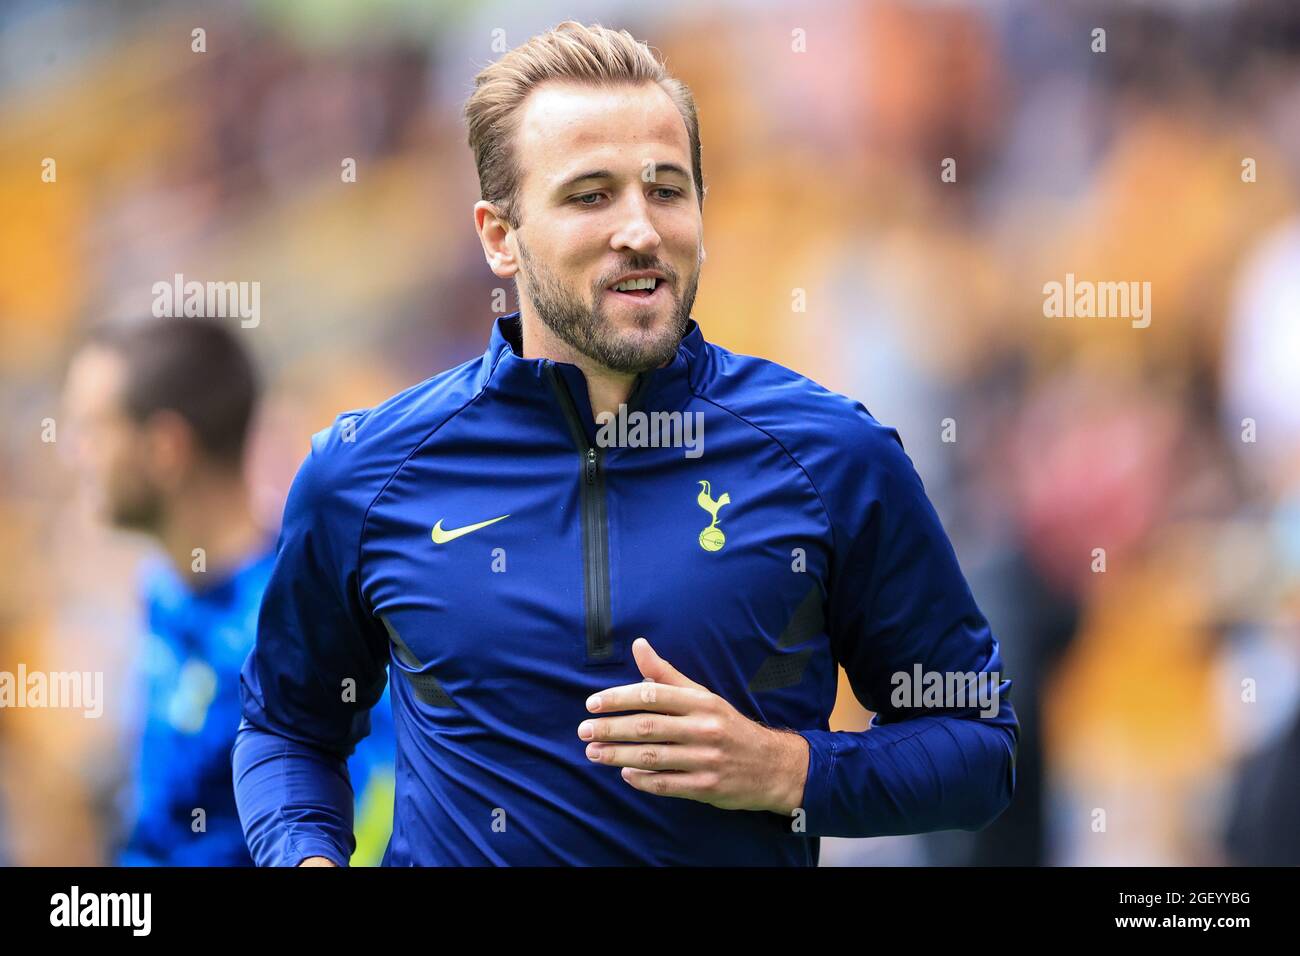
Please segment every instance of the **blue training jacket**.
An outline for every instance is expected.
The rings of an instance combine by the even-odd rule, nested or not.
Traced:
[[[983,827],[1005,810],[1012,795],[1018,727],[996,640],[963,578],[953,550],[895,431],[879,423],[859,404],[772,362],[735,354],[706,341],[693,320],[670,364],[638,376],[627,411],[700,413],[703,454],[680,447],[612,446],[598,437],[584,376],[575,365],[520,357],[520,313],[497,319],[486,353],[363,411],[346,413],[316,436],[288,497],[274,569],[261,607],[257,639],[242,671],[243,718],[233,754],[237,802],[249,847],[259,865],[294,865],[315,854],[344,865],[352,849],[352,806],[345,759],[361,738],[390,671],[397,751],[394,823],[385,865],[816,865],[821,835],[857,837]],[[642,793],[623,781],[618,768],[590,762],[576,730],[592,692],[642,680],[629,648],[642,635],[671,664],[755,721],[801,733],[811,748],[801,813],[725,810],[695,800]],[[994,690],[996,715],[968,699],[908,696],[901,676],[982,674]],[[876,714],[867,732],[831,732],[827,727],[837,688],[837,663],[845,668],[857,698]]]

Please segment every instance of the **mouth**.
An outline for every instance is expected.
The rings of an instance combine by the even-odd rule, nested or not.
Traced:
[[[611,288],[605,289],[605,294],[629,305],[642,306],[649,306],[657,304],[659,300],[668,295],[666,280],[656,280],[653,289],[638,289],[627,291],[621,291]]]

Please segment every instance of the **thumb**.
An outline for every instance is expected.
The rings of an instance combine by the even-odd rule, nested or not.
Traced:
[[[655,652],[647,639],[638,637],[632,645],[633,654],[640,672],[645,678],[663,684],[704,689],[700,685],[689,679]]]

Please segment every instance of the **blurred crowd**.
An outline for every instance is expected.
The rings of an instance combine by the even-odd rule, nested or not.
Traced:
[[[58,441],[43,440],[43,422],[56,422],[68,354],[92,325],[150,311],[153,284],[174,277],[261,283],[261,322],[240,332],[269,382],[250,470],[260,509],[272,527],[310,435],[343,409],[368,405],[484,350],[493,315],[518,307],[484,263],[470,213],[479,191],[458,111],[479,68],[534,33],[568,17],[625,28],[657,49],[694,92],[702,120],[706,262],[694,313],[707,338],[734,350],[769,357],[855,398],[902,435],[1002,647],[1022,728],[1016,803],[986,831],[823,843],[823,863],[1194,864],[1300,862],[1300,281],[1300,7],[1291,0],[1173,3],[815,1],[787,9],[762,3],[676,4],[261,3],[19,2],[0,7],[0,371],[0,669],[103,671],[107,704],[100,720],[60,710],[0,710],[0,863],[95,864],[108,858],[130,729],[114,716],[141,636],[133,575],[148,546],[100,527],[79,506]],[[1046,317],[1043,286],[1066,278],[1151,283],[1149,327],[1114,318]],[[843,681],[831,727],[863,730],[869,718]]]

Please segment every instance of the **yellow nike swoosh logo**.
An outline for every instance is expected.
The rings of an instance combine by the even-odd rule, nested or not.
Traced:
[[[441,518],[433,527],[431,535],[434,543],[443,544],[465,535],[481,529],[511,516],[507,514],[496,518],[452,530],[443,530]]]

